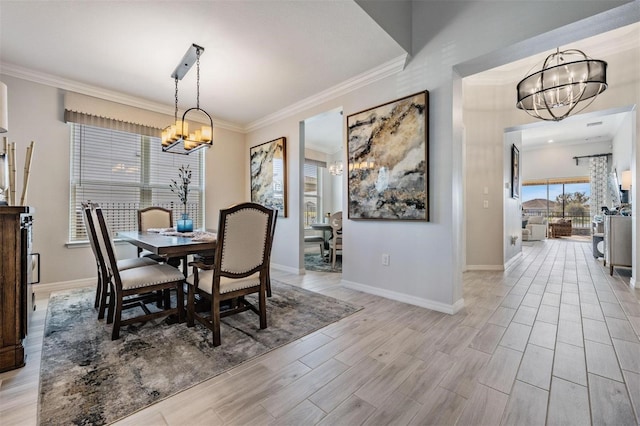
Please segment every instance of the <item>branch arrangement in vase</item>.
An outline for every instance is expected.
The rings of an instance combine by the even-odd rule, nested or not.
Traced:
[[[171,185],[169,185],[172,192],[178,195],[180,201],[183,205],[184,216],[187,214],[187,205],[188,195],[190,191],[189,186],[191,182],[192,172],[189,167],[189,165],[185,166],[183,165],[178,169],[179,173],[178,172],[179,177],[178,180],[172,179]]]

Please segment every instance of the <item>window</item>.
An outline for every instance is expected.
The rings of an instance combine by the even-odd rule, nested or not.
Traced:
[[[183,207],[178,198],[169,188],[170,179],[178,179],[178,168],[182,165],[189,166],[192,171],[192,178],[186,211],[194,221],[194,227],[202,226],[204,182],[202,153],[198,152],[190,155],[180,155],[162,152],[160,138],[147,136],[83,124],[71,123],[71,155],[69,241],[86,241],[87,237],[82,216],[81,203],[88,200],[100,204],[112,231],[137,230],[137,210],[150,206],[161,206],[173,210],[174,221],[180,218]]]
[[[322,176],[321,169],[322,163],[312,160],[305,160],[304,169],[304,226],[309,227],[311,223],[322,222],[322,196]]]
[[[588,229],[590,225],[590,186],[588,177],[580,177],[576,178],[546,179],[523,182],[522,193],[522,200],[523,216],[543,216],[549,218],[561,218],[572,219],[572,228],[583,228]]]

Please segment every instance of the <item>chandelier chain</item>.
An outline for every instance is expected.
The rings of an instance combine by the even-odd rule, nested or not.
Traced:
[[[178,111],[178,78],[176,75],[175,80],[175,103],[174,118],[174,122],[177,121]]]
[[[199,110],[199,103],[200,83],[200,49],[197,49],[196,51],[197,63],[196,61],[197,69],[197,95],[196,106]]]

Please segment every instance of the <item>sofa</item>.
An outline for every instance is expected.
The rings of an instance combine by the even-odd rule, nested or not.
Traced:
[[[547,238],[547,232],[548,226],[547,221],[544,217],[540,216],[530,216],[530,217],[523,218],[522,241],[536,241],[543,240]]]

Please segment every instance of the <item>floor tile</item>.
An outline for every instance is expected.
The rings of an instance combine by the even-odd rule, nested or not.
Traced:
[[[518,370],[523,353],[518,351],[499,346],[495,351],[491,359],[479,377],[478,382],[507,394],[510,392],[512,386]]]
[[[588,388],[575,384],[553,376],[551,387],[547,417],[547,424],[552,425],[565,425],[586,426],[591,424]]]
[[[553,362],[554,355],[554,351],[549,349],[529,344],[526,348],[524,355],[517,374],[517,379],[546,390],[550,390],[550,385]]]
[[[621,369],[640,374],[640,343],[631,342],[614,338],[612,339],[615,351],[618,357]]]
[[[420,410],[409,424],[413,426],[432,425],[451,425],[455,424],[462,412],[466,404],[467,400],[455,393],[440,387],[438,387],[429,393]]]
[[[587,377],[585,356],[583,348],[560,342],[558,342],[556,346],[553,367],[553,375],[562,379],[585,386],[587,386]]]
[[[559,308],[560,307],[556,307],[547,305],[541,305],[538,310],[538,314],[537,315],[536,320],[553,324],[558,324]]]
[[[640,375],[632,372],[627,371],[623,371],[624,378],[631,401],[632,404],[635,410],[637,423],[640,424]]]
[[[512,321],[514,322],[523,324],[531,326],[534,324],[537,313],[537,309],[532,307],[524,306],[520,306],[515,314]]]
[[[611,337],[632,342],[639,342],[638,338],[635,333],[630,323],[625,319],[621,319],[610,317],[606,318],[606,323]]]
[[[558,307],[560,306],[560,295],[558,294],[553,293],[549,292],[545,292],[542,299],[541,304],[546,305]]]
[[[611,424],[612,425],[630,425],[635,423],[635,418],[630,400],[624,384],[610,379],[593,374],[589,374],[589,393],[591,405],[592,418],[595,425]]]
[[[480,329],[469,345],[470,348],[473,348],[492,355],[506,330],[506,328],[498,325],[488,323]]]
[[[536,308],[539,306],[542,299],[542,296],[539,294],[534,294],[530,292],[525,295],[525,296],[521,302],[522,307],[523,306],[528,306]]]
[[[508,400],[508,395],[493,389],[489,387],[478,384],[475,388],[473,393],[467,402],[457,424],[462,425],[495,425],[499,424]]]
[[[532,327],[518,323],[512,322],[506,330],[499,344],[502,346],[522,352],[525,350],[529,336]]]
[[[520,381],[516,381],[509,398],[508,403],[503,416],[502,425],[512,425],[516,426],[523,425],[545,425],[548,396],[548,391],[540,389],[536,387]]]
[[[570,344],[576,346],[583,347],[583,335],[582,326],[581,322],[577,322],[564,320],[560,320],[558,324],[558,329],[556,338],[558,342],[562,342]]]
[[[501,306],[497,308],[494,314],[489,318],[488,322],[492,324],[498,325],[506,328],[510,323],[513,317],[516,312],[516,309]]]
[[[568,321],[581,322],[581,316],[580,309],[578,305],[573,305],[565,303],[561,303],[560,308],[560,314],[559,319]]]
[[[619,303],[615,303],[603,302],[601,301],[600,303],[603,313],[606,317],[610,317],[622,319],[626,319],[626,315],[623,310]]]
[[[581,313],[583,318],[587,318],[602,321],[604,321],[604,316],[600,307],[598,304],[581,303]]]
[[[585,343],[585,349],[588,372],[622,382],[622,377],[615,352],[613,346],[586,340]]]
[[[605,322],[584,318],[583,321],[583,327],[584,339],[596,342],[607,344],[611,344],[610,335]]]
[[[534,324],[529,340],[529,343],[532,344],[550,349],[554,349],[556,337],[557,327],[556,325],[538,321],[537,320]]]

